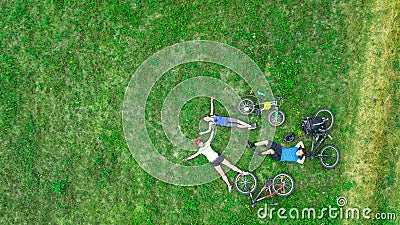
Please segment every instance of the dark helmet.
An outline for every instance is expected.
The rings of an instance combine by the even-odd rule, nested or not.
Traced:
[[[285,136],[283,140],[286,142],[293,142],[295,138],[295,135],[293,134],[289,134],[285,135]]]

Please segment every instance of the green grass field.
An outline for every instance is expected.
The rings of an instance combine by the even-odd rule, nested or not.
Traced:
[[[58,1],[2,1],[0,9],[0,163],[0,224],[314,224],[398,224],[400,213],[399,157],[400,129],[400,4],[397,0],[301,1],[288,0],[276,1],[163,1]],[[126,143],[122,125],[122,107],[126,88],[134,72],[149,57],[158,51],[173,44],[193,40],[209,40],[228,44],[246,53],[262,69],[274,94],[283,96],[282,108],[288,119],[275,133],[276,140],[280,141],[285,133],[297,133],[297,138],[305,140],[300,131],[300,120],[322,107],[329,108],[334,112],[336,121],[331,133],[336,139],[330,142],[339,147],[342,156],[339,166],[333,170],[323,170],[316,159],[301,165],[274,162],[267,158],[254,172],[261,180],[281,172],[287,172],[295,178],[295,192],[289,197],[276,199],[280,207],[288,209],[313,207],[317,209],[337,205],[336,201],[339,196],[346,197],[348,207],[371,208],[374,213],[396,213],[397,220],[354,220],[324,217],[319,219],[262,219],[257,217],[257,209],[250,208],[247,197],[234,192],[229,193],[222,179],[198,186],[183,187],[164,183],[147,174],[133,158]],[[218,78],[230,85],[240,94],[248,92],[248,88],[237,74],[221,66],[199,62],[178,66],[161,77],[153,87],[146,105],[146,127],[153,143],[161,153],[171,160],[183,159],[191,154],[181,151],[182,157],[172,158],[173,148],[162,131],[160,110],[167,93],[182,81],[199,76]],[[197,138],[199,119],[209,111],[209,99],[204,97],[191,100],[182,109],[179,116],[183,132],[191,139]],[[225,148],[229,140],[229,129],[221,128],[213,145],[216,150]],[[252,155],[247,151],[236,165],[246,170]],[[198,157],[186,165],[199,165],[208,163],[205,157]],[[228,110],[218,103],[215,110],[222,114]],[[254,140],[262,139],[255,130],[249,137]],[[227,173],[231,182],[236,174],[231,171]]]

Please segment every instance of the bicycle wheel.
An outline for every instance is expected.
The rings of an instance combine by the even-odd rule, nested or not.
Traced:
[[[239,102],[238,107],[239,112],[244,115],[248,115],[252,113],[255,109],[255,105],[253,101],[252,100],[248,98],[244,98]]]
[[[283,124],[285,120],[285,115],[281,110],[275,111],[278,109],[274,109],[270,111],[268,115],[268,121],[270,125],[275,127],[279,126]]]
[[[293,178],[289,175],[285,173],[280,173],[274,177],[272,181],[273,183],[272,187],[274,192],[276,192],[277,195],[285,197],[286,196],[288,196],[293,192],[294,188],[294,182]]]
[[[321,149],[320,154],[317,155],[319,158],[321,164],[324,168],[331,169],[335,168],[338,164],[340,157],[340,153],[337,147],[332,145],[326,145]]]
[[[314,118],[318,116],[319,117],[326,119],[326,124],[325,124],[323,129],[320,129],[320,132],[324,132],[329,131],[332,127],[334,123],[334,116],[332,112],[329,109],[325,108],[321,108],[323,109],[319,109],[314,115]]]
[[[257,179],[255,175],[251,173],[250,173],[247,175],[237,174],[234,179],[234,186],[237,191],[241,194],[249,195],[247,194],[252,193],[256,190],[258,183]]]

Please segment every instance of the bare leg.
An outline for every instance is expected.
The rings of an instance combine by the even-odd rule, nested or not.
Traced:
[[[228,179],[226,175],[222,169],[221,166],[216,166],[214,167],[221,176],[224,181],[228,186],[229,189],[231,186],[231,184],[230,184]]]
[[[254,142],[254,146],[263,146],[268,147],[268,146],[270,143],[270,141],[266,140],[262,141],[259,142],[255,143]],[[266,151],[255,152],[255,155],[257,152],[257,155],[263,155],[274,154],[274,150],[273,149],[269,149]]]
[[[263,145],[268,146],[269,143],[271,143],[267,140],[263,140],[265,141],[261,141],[253,144],[256,146],[262,146]]]
[[[251,127],[251,125],[246,123],[242,121],[237,119],[237,123],[238,125],[242,125],[246,127],[246,128]]]
[[[225,158],[223,162],[222,160],[222,164],[223,164],[227,166],[231,169],[239,173],[243,173],[243,171],[239,169],[239,168],[234,165],[233,165],[227,160]]]
[[[271,154],[271,155],[275,153],[273,149],[269,149],[266,151],[262,152],[262,155],[266,155]]]
[[[248,126],[237,124],[237,128],[248,128]]]

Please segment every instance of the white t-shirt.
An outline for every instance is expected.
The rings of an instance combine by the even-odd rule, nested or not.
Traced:
[[[213,150],[210,145],[211,144],[209,144],[199,149],[199,152],[205,156],[206,156],[209,161],[210,162],[214,162],[212,161],[216,160],[219,155],[214,151]]]

